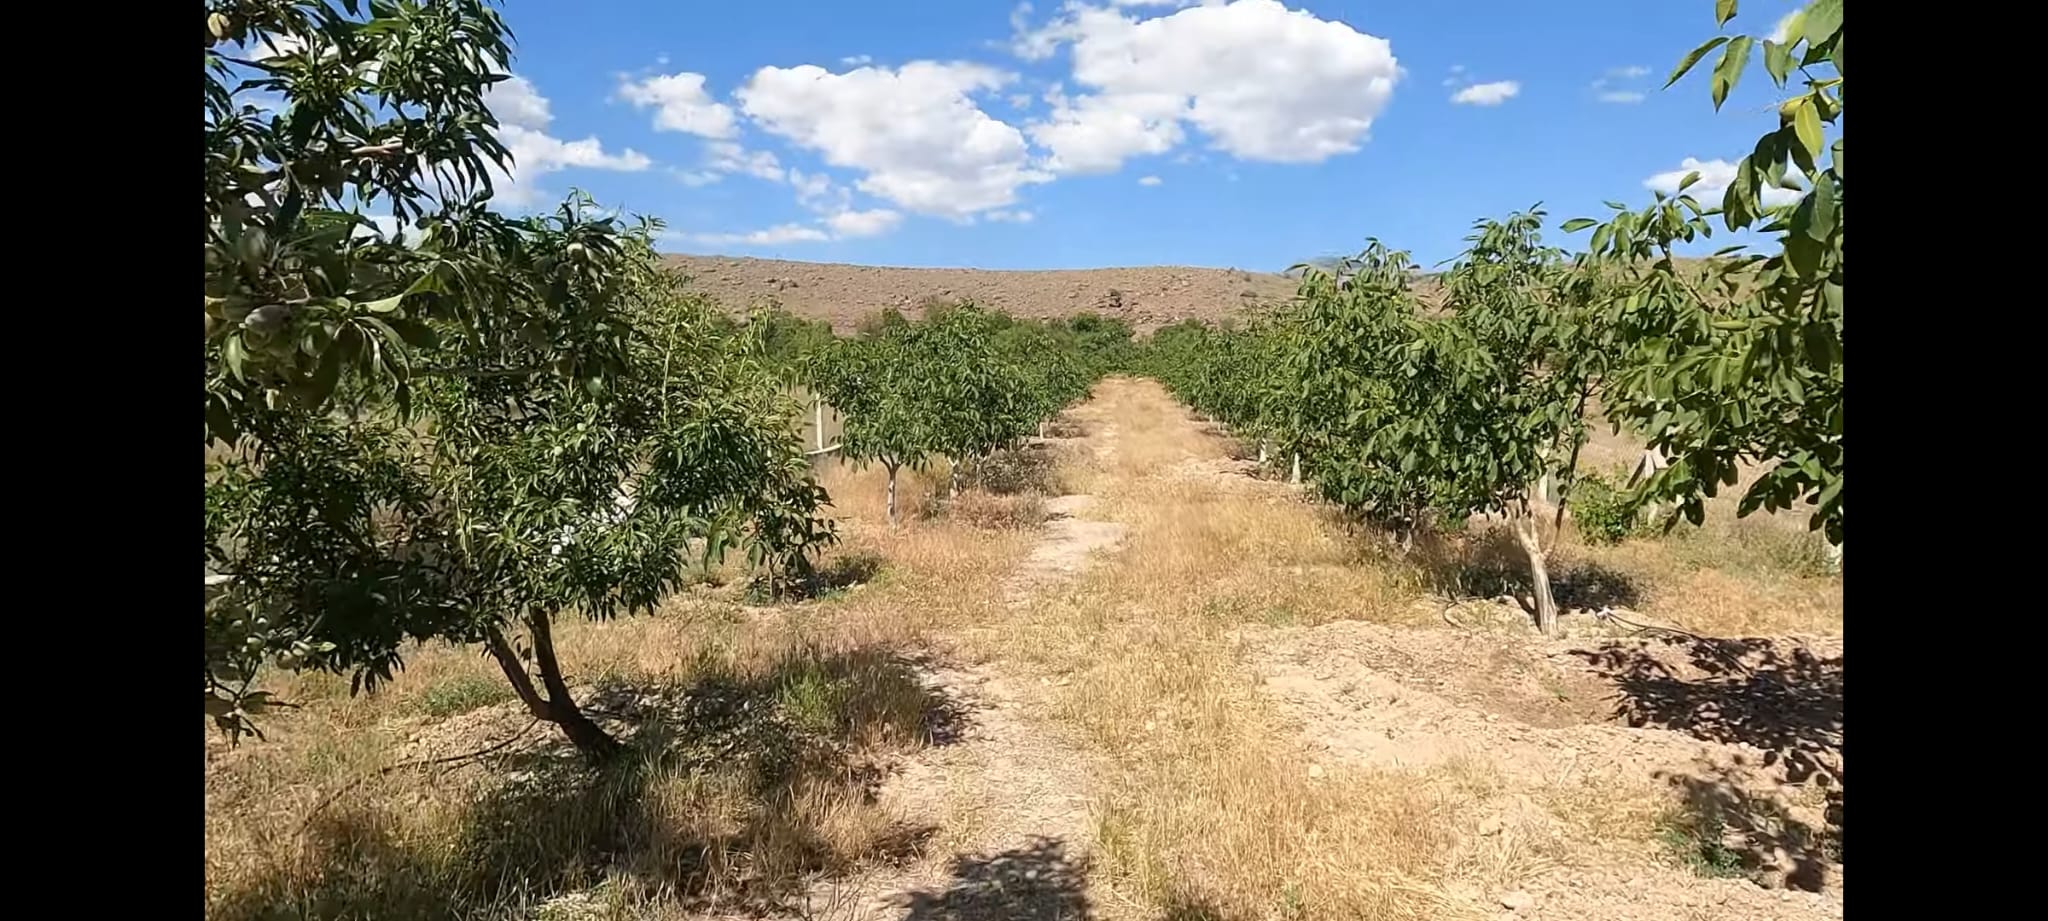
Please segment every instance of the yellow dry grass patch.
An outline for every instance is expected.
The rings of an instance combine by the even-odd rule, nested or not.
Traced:
[[[394,680],[371,693],[350,696],[346,679],[324,674],[272,675],[269,686],[306,708],[266,720],[268,739],[232,749],[208,732],[206,863],[208,917],[522,917],[559,892],[583,892],[626,917],[667,917],[785,898],[808,878],[838,874],[911,852],[924,831],[870,799],[867,770],[922,747],[931,698],[899,655],[927,644],[934,627],[970,625],[988,614],[1000,582],[1029,546],[1030,536],[938,520],[890,528],[880,522],[880,473],[833,467],[823,474],[841,508],[859,513],[827,560],[861,556],[882,561],[866,586],[764,617],[721,595],[684,594],[654,614],[597,622],[563,616],[555,632],[566,675],[582,685],[666,701],[675,739],[645,741],[630,762],[591,779],[545,725],[535,726],[507,696],[495,663],[474,650],[434,643],[414,651]],[[516,736],[520,741],[488,765],[392,767],[401,763],[475,751]],[[674,702],[690,695],[741,708],[731,727]],[[922,503],[944,488],[942,476],[906,474],[899,488]]]
[[[1082,514],[1126,524],[1128,537],[1113,559],[1067,591],[1046,595],[1023,611],[995,643],[1062,680],[1053,711],[1110,759],[1112,773],[1096,811],[1104,868],[1118,893],[1144,907],[1135,916],[1353,918],[1442,917],[1451,906],[1437,885],[1453,839],[1431,777],[1358,772],[1310,759],[1290,726],[1263,701],[1240,662],[1235,629],[1246,621],[1405,617],[1409,589],[1359,561],[1310,506],[1280,490],[1225,483],[1183,463],[1223,459],[1226,445],[1195,428],[1156,385],[1112,379],[1101,384],[1096,401],[1078,414],[1113,446],[1107,454],[1081,456],[1068,481],[1097,485],[1101,500]]]
[[[565,617],[556,640],[571,680],[669,701],[712,693],[751,709],[732,725],[773,730],[735,737],[698,710],[690,733],[639,744],[650,756],[592,781],[540,750],[482,767],[384,769],[404,760],[471,751],[514,734],[528,718],[489,689],[503,684],[492,661],[470,650],[431,645],[378,693],[351,697],[334,676],[276,676],[272,686],[308,708],[267,721],[272,740],[230,752],[208,736],[206,896],[209,917],[532,917],[545,898],[583,892],[605,916],[664,918],[756,908],[822,876],[859,875],[919,848],[931,862],[980,837],[995,776],[947,779],[943,828],[934,830],[867,797],[865,769],[916,753],[934,704],[898,654],[937,647],[1046,684],[1046,704],[1026,716],[1057,721],[1099,758],[1092,867],[1097,915],[1118,918],[1418,919],[1490,916],[1499,886],[1644,842],[1665,802],[1655,789],[1560,779],[1519,802],[1490,762],[1459,761],[1425,771],[1367,771],[1328,758],[1259,689],[1240,634],[1248,625],[1312,625],[1349,618],[1399,624],[1435,619],[1422,566],[1391,561],[1294,489],[1224,471],[1231,444],[1203,430],[1154,383],[1111,378],[1072,416],[1091,436],[1067,445],[1056,481],[1097,499],[1075,514],[1124,524],[1123,545],[1089,573],[1011,603],[1013,574],[1040,537],[1010,518],[1036,500],[945,502],[947,468],[900,474],[901,527],[885,524],[883,469],[821,462],[844,538],[826,566],[880,561],[861,587],[767,613],[715,592],[688,592],[655,614],[595,624]],[[1559,563],[1603,566],[1645,589],[1644,611],[1662,621],[1710,633],[1840,632],[1841,580],[1804,574],[1799,549],[1770,531],[1711,524],[1699,534],[1592,549],[1567,540]]]

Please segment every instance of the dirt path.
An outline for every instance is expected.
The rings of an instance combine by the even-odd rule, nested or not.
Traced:
[[[1429,881],[1443,917],[1625,921],[1840,918],[1843,867],[1823,828],[1840,826],[1840,640],[1736,639],[1715,644],[1601,638],[1547,641],[1516,625],[1412,627],[1340,620],[1304,628],[1245,623],[1232,631],[1244,680],[1297,732],[1310,778],[1342,765],[1431,785],[1447,774],[1466,778],[1444,807],[1450,855]],[[934,663],[923,674],[929,686],[970,714],[962,739],[926,750],[883,787],[880,796],[903,814],[943,829],[943,859],[821,889],[812,906],[823,917],[941,919],[1126,917],[1136,901],[1110,896],[1090,874],[1105,763],[1050,717],[1066,677],[1033,673],[1021,660]],[[1119,547],[1148,534],[1133,527],[1185,529],[1230,501],[1296,507],[1295,488],[1250,477],[1252,465],[1222,457],[1192,420],[1176,419],[1144,432],[1119,432],[1105,400],[1131,399],[1129,389],[1111,388],[1073,415],[1087,431],[1073,446],[1098,476],[1089,494],[1057,497],[1038,543],[1003,585],[1006,610],[1038,606],[1097,566],[1123,579]],[[1651,832],[1690,815],[1696,866]],[[1320,527],[1304,505],[1298,528]]]
[[[831,918],[969,921],[1073,921],[1092,916],[1087,869],[1095,837],[1090,813],[1095,758],[1043,718],[1046,692],[1059,682],[1001,661],[967,664],[949,657],[920,668],[922,682],[963,716],[960,738],[930,748],[908,762],[877,793],[881,802],[898,814],[943,830],[951,856],[857,880],[836,881],[816,887],[809,902],[812,915]],[[1123,525],[1075,517],[1095,500],[1088,494],[1069,494],[1046,501],[1049,518],[1034,549],[1004,583],[1004,600],[1010,608],[1022,607],[1101,562],[1123,540]],[[1102,452],[1115,436],[1099,429],[1077,440],[1088,450]]]

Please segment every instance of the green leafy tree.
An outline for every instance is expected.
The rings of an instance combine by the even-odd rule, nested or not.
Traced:
[[[1027,432],[1037,422],[1029,383],[1017,356],[1006,354],[998,348],[998,317],[968,301],[927,313],[926,319],[914,328],[911,340],[918,355],[917,364],[928,371],[922,396],[933,421],[933,450],[951,460],[952,477],[950,491],[957,495],[960,469],[968,460],[980,458]]]
[[[511,219],[489,210],[490,170],[510,167],[482,97],[507,60],[503,24],[480,2],[373,3],[368,5],[210,3],[207,12],[207,714],[237,735],[272,701],[251,685],[265,663],[350,673],[357,688],[390,678],[407,643],[438,639],[484,645],[535,717],[555,723],[585,754],[602,759],[619,748],[572,700],[553,645],[553,617],[570,611],[601,618],[653,606],[677,584],[691,540],[715,553],[739,539],[784,562],[826,540],[830,529],[789,523],[816,514],[823,493],[796,480],[788,402],[724,336],[703,304],[679,299],[650,249],[652,226],[626,227],[577,196],[550,215]],[[376,204],[420,232],[405,244],[378,233],[353,209]],[[258,108],[239,99],[252,91],[283,96],[282,108]],[[285,52],[258,60],[245,50],[259,46]]]
[[[828,352],[812,361],[809,380],[842,415],[842,456],[855,463],[880,462],[887,471],[886,513],[892,526],[898,522],[898,475],[901,468],[922,469],[940,448],[937,427],[942,422],[931,413],[927,393],[937,376],[929,351],[921,348],[914,329],[907,323],[889,325],[855,339],[841,340]]]
[[[1838,548],[1843,539],[1843,454],[1842,391],[1844,182],[1842,133],[1844,41],[1842,0],[1810,2],[1786,23],[1784,41],[1739,34],[1717,36],[1683,57],[1666,84],[1674,84],[1716,49],[1720,51],[1708,83],[1717,110],[1754,62],[1780,90],[1797,81],[1800,89],[1777,106],[1778,124],[1742,159],[1720,202],[1703,204],[1688,193],[1698,174],[1685,177],[1678,192],[1636,211],[1618,205],[1609,221],[1567,221],[1567,231],[1592,229],[1590,248],[1604,272],[1623,280],[1610,310],[1631,348],[1608,412],[1639,430],[1673,462],[1645,484],[1649,495],[1673,500],[1690,522],[1703,521],[1705,499],[1738,480],[1739,464],[1758,461],[1770,465],[1742,496],[1737,514],[1809,506],[1810,524]],[[1696,271],[1673,258],[1673,243],[1711,236],[1715,216],[1729,231],[1751,228],[1775,238],[1776,253],[1744,254],[1732,246]],[[1767,205],[1764,194],[1780,188],[1801,192],[1795,203]],[[1724,26],[1737,15],[1736,2],[1718,0],[1716,21]]]
[[[1361,254],[1335,261],[1327,270],[1310,264],[1297,267],[1302,276],[1297,310],[1288,317],[1292,328],[1280,362],[1288,375],[1283,395],[1271,409],[1285,450],[1305,458],[1308,475],[1322,497],[1348,512],[1389,528],[1405,550],[1432,507],[1430,482],[1403,470],[1400,457],[1374,435],[1400,421],[1399,390],[1408,383],[1393,374],[1419,315],[1409,285],[1412,263],[1406,252],[1391,250],[1375,238]]]
[[[1393,431],[1416,433],[1419,448],[1432,454],[1421,466],[1434,471],[1439,484],[1432,501],[1441,513],[1459,516],[1480,512],[1504,514],[1528,559],[1537,625],[1546,636],[1556,634],[1558,611],[1548,576],[1546,535],[1538,519],[1537,484],[1553,478],[1561,484],[1554,523],[1562,522],[1579,451],[1588,437],[1588,414],[1614,366],[1616,347],[1595,294],[1600,290],[1586,275],[1573,273],[1559,250],[1541,244],[1542,211],[1534,209],[1499,221],[1480,221],[1465,253],[1443,278],[1448,316],[1425,327],[1405,374],[1431,393],[1413,392],[1396,404],[1418,424],[1397,426]]]

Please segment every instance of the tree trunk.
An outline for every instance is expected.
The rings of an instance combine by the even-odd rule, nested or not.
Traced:
[[[548,693],[551,719],[587,759],[593,762],[605,762],[623,751],[621,744],[585,715],[575,703],[562,676],[553,645],[549,615],[534,612],[528,618],[528,625],[533,639],[536,663],[544,686]]]
[[[893,464],[886,465],[888,473],[886,495],[887,518],[891,526],[897,525],[897,482],[898,464]]]
[[[1046,430],[1047,424],[1045,420],[1040,420],[1038,424],[1038,435],[1041,440],[1046,439]]]
[[[1299,454],[1295,453],[1292,459],[1292,464],[1289,482],[1296,485],[1301,484],[1301,466]]]
[[[552,711],[547,701],[537,691],[516,652],[501,631],[494,626],[488,629],[486,640],[487,647],[530,714],[537,719],[552,721]]]
[[[1630,485],[1646,480],[1668,465],[1668,462],[1661,452],[1655,449],[1645,449],[1633,474],[1630,479]],[[1661,508],[1659,503],[1653,501],[1645,503],[1644,512],[1653,523],[1660,518]]]
[[[822,451],[825,446],[825,438],[823,432],[823,404],[821,397],[814,402],[814,450]]]
[[[960,468],[960,462],[952,460],[949,464],[949,478],[948,499],[957,498],[959,492]]]
[[[1843,563],[1843,544],[1829,544],[1826,549],[1826,556],[1828,568],[1831,573],[1841,573]]]
[[[545,615],[533,615],[528,622],[534,637],[536,657],[548,695],[543,698],[507,638],[494,626],[486,636],[487,647],[521,700],[534,718],[556,724],[584,756],[592,762],[604,762],[623,750],[620,744],[592,721],[576,706],[562,678],[554,652],[548,620]]]
[[[1266,442],[1263,439],[1259,442],[1257,463],[1260,467],[1264,467],[1268,459],[1268,451]]]
[[[1535,518],[1525,510],[1512,524],[1515,536],[1527,555],[1531,574],[1537,624],[1540,632],[1548,638],[1558,634],[1558,612],[1547,570],[1546,554],[1541,545],[1539,527]]]

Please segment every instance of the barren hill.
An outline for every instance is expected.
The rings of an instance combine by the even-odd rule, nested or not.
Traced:
[[[774,301],[800,315],[826,319],[840,332],[851,331],[861,319],[887,307],[914,314],[928,298],[967,298],[1021,317],[1052,318],[1090,311],[1127,318],[1140,332],[1192,318],[1213,322],[1253,307],[1286,300],[1296,292],[1296,281],[1280,274],[1196,267],[1149,267],[1035,271],[889,267],[670,254],[665,261],[690,277],[690,286],[735,311]]]

